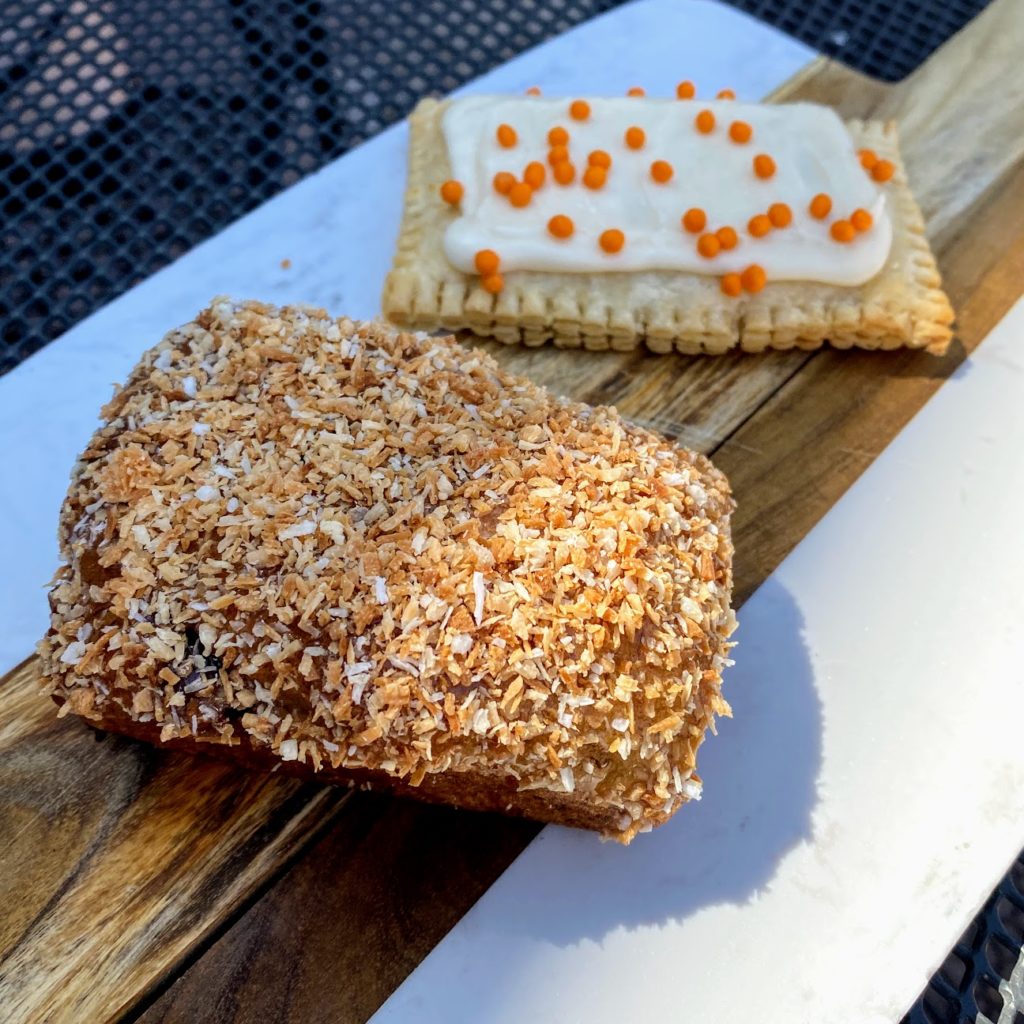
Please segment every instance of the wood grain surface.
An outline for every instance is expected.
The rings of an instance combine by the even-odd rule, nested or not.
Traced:
[[[364,1022],[537,832],[529,823],[429,807],[364,793],[353,795],[269,777],[247,776],[216,763],[157,752],[117,738],[98,739],[81,723],[55,720],[52,708],[36,692],[31,660],[0,683],[0,871],[0,1016],[19,1021],[265,1022]],[[713,455],[737,491],[737,598],[744,600],[853,482],[1020,295],[1024,284],[1024,71],[1018,59],[1024,36],[1017,0],[999,0],[909,79],[896,86],[881,85],[827,61],[814,61],[776,96],[833,103],[844,116],[892,116],[900,122],[905,157],[959,318],[957,342],[942,360],[922,353],[799,352],[715,358],[519,349],[485,344],[504,365],[579,399],[617,405],[623,413]]]
[[[336,818],[350,794],[271,775],[252,775],[217,762],[158,751],[119,737],[100,735],[69,720],[56,720],[53,704],[38,693],[34,658],[8,676],[0,687],[0,961],[0,1021],[95,1022],[116,1019],[248,900]]]

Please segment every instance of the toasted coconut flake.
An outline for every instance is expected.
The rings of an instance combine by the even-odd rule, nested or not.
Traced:
[[[454,654],[466,654],[473,648],[473,639],[471,635],[463,633],[454,635],[451,641],[451,649]]]
[[[477,626],[481,625],[483,621],[486,595],[486,591],[483,573],[478,571],[473,573],[472,584],[475,598],[474,615],[474,619]]]

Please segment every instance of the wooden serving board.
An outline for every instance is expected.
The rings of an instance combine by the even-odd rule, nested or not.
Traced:
[[[60,720],[37,692],[37,664],[32,658],[0,682],[0,1017],[14,1021],[365,1021],[535,835],[534,824],[429,807],[364,793],[351,794],[156,751],[116,737],[98,738],[78,721]],[[773,97],[828,102],[844,116],[895,118],[900,124],[904,155],[958,318],[957,341],[941,360],[923,353],[793,352],[701,358],[485,346],[506,366],[585,402],[614,404],[626,415],[710,454],[731,480],[740,505],[735,524],[738,605],[742,603],[833,504],[1021,295],[1024,282],[1024,25],[1016,0],[999,0],[909,79],[895,86],[875,82],[827,60],[815,60]]]

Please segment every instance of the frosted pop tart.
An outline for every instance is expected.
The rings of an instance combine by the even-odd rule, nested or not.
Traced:
[[[941,354],[950,342],[953,317],[900,156],[894,122],[841,120],[832,109],[815,104],[740,104],[726,92],[707,102],[697,100],[689,83],[680,83],[677,99],[629,97],[550,99],[539,96],[475,96],[446,101],[423,100],[412,115],[408,185],[397,253],[384,290],[383,313],[397,325],[464,330],[510,342],[627,350],[644,342],[655,351],[707,352],[801,347],[921,348]]]

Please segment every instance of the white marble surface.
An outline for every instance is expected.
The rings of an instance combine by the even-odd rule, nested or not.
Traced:
[[[1024,299],[746,604],[725,692],[736,713],[701,750],[704,801],[683,809],[667,826],[623,849],[565,829],[547,827],[373,1018],[374,1024],[520,1024],[620,1024],[636,1021],[880,1024],[899,1020],[1024,843],[1024,774],[1020,730],[1024,715],[1024,594],[1019,581],[1024,558],[1024,465],[1018,445],[1024,429],[1024,305]]]
[[[157,342],[165,331],[189,318],[218,293],[277,302],[304,301],[356,317],[374,317],[398,228],[404,179],[406,130],[398,125],[267,203],[95,314],[0,380],[0,563],[5,571],[0,593],[0,673],[29,655],[48,623],[44,587],[57,564],[56,521],[72,463],[96,425],[97,412],[145,349]],[[620,93],[633,84],[644,84],[652,94],[670,95],[679,79],[692,78],[703,95],[731,85],[742,98],[758,98],[799,69],[813,55],[806,47],[724,5],[682,0],[642,0],[619,9],[519,57],[471,84],[466,91],[518,91],[539,83],[549,94]],[[279,265],[285,257],[293,262],[289,271]]]

